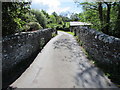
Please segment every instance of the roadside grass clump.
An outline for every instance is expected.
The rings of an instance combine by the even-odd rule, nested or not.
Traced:
[[[40,46],[40,49],[44,49],[43,48],[45,44],[45,39],[43,38],[41,38],[39,42]]]
[[[52,33],[52,37],[54,37],[58,35],[56,33]]]
[[[72,32],[67,32],[66,30],[67,33],[73,35],[74,37],[74,33]]]
[[[90,54],[89,56],[89,54],[82,46],[81,48],[82,50],[86,56],[92,63],[93,64],[94,64],[95,66],[96,62]]]

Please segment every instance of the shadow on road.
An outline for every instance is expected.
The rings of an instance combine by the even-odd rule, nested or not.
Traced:
[[[114,88],[112,84],[113,83],[110,83],[107,79],[105,75],[104,77],[104,73],[97,68],[93,66],[89,67],[84,66],[86,65],[81,64],[81,65],[83,69],[80,68],[81,71],[82,69],[82,72],[78,72],[75,78],[76,79],[76,83],[77,85],[81,84],[83,86],[81,87],[95,88],[105,88],[106,87],[106,88],[110,87],[108,88],[113,87]],[[105,86],[109,86],[107,87]]]

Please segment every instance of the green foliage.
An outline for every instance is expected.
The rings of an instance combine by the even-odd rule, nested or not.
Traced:
[[[44,16],[43,12],[40,12],[42,11],[32,9],[31,11],[33,15],[35,15],[36,20],[37,18],[37,23],[38,21],[40,25],[44,28],[46,28],[47,23],[47,19],[45,15]]]
[[[2,2],[2,35],[4,36],[8,35],[13,34],[22,30],[24,28],[22,27],[26,22],[24,20],[24,13],[25,15],[28,11],[29,13],[30,6],[30,2]]]
[[[69,23],[66,21],[69,21],[69,18],[61,15],[57,15],[57,13],[55,12],[53,12],[52,15],[47,16],[48,18],[47,22],[48,20],[47,24],[47,28],[51,28],[59,30],[60,29],[64,30],[62,29],[68,29],[69,27]]]
[[[74,36],[74,33],[72,32],[60,30],[57,31],[60,31],[65,32]]]
[[[40,46],[40,50],[41,49],[44,47],[45,43],[45,39],[43,38],[41,38],[39,42]]]
[[[70,22],[65,22],[65,26],[66,28],[70,28]]]
[[[79,21],[80,19],[79,14],[75,13],[71,13],[73,14],[70,16],[71,21]]]
[[[61,19],[62,17],[63,22],[69,22],[70,20],[70,18],[63,16],[60,15]]]
[[[66,33],[70,34],[74,36],[74,33],[72,32],[68,32]]]
[[[56,18],[58,16],[56,12],[53,12],[52,15],[54,15]]]
[[[110,74],[109,73],[105,73],[106,76],[109,77],[110,77]]]
[[[24,15],[24,19],[27,23],[32,22],[37,22],[37,20],[34,15],[30,12],[29,12],[25,14]]]
[[[23,28],[22,32],[23,31],[28,31],[30,28],[30,26],[26,25],[24,25]]]
[[[47,19],[49,19],[49,15],[46,11],[42,10],[40,11],[45,15]]]
[[[29,29],[33,30],[37,30],[42,29],[42,27],[39,23],[35,22],[31,22],[27,24],[29,26],[27,27],[31,27]]]
[[[52,23],[48,24],[47,23],[47,28],[57,28],[58,24]]]
[[[57,34],[56,33],[52,33],[52,37],[55,37]]]
[[[50,16],[49,23],[57,23],[56,19],[54,15],[50,15],[49,18]]]
[[[116,37],[120,37],[120,2],[87,2],[81,3],[77,0],[76,1],[76,2],[78,5],[82,5],[83,7],[83,9],[84,11],[78,15],[80,19],[79,21],[85,22],[89,22],[93,24],[91,27],[92,28],[93,28],[97,30],[101,31],[109,35],[116,36]],[[74,14],[73,16],[75,17]]]

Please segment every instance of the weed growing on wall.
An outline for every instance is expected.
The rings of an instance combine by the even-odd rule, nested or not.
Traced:
[[[45,40],[46,39],[42,38],[40,40],[40,49],[42,49],[45,44]]]

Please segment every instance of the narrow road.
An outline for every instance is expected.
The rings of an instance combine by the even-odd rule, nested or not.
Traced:
[[[23,88],[114,88],[115,86],[115,85],[111,83],[109,79],[104,75],[102,71],[101,71],[96,67],[87,59],[85,54],[83,53],[82,49],[77,43],[77,42],[73,36],[67,33],[59,31],[57,36],[50,40],[44,48],[38,55],[34,61],[26,71],[11,85],[12,87]]]

